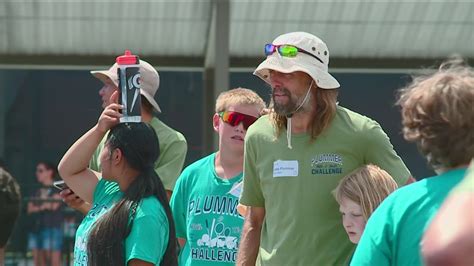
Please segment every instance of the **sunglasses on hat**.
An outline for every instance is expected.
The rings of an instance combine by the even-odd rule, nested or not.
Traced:
[[[226,123],[234,127],[239,125],[241,122],[243,125],[245,130],[247,130],[249,126],[253,124],[258,118],[250,115],[243,114],[238,112],[230,111],[224,111],[218,113],[219,117]]]
[[[265,55],[267,56],[272,55],[276,50],[281,56],[288,57],[296,57],[296,55],[300,52],[309,55],[314,58],[318,60],[319,62],[324,64],[322,60],[318,57],[313,54],[295,46],[291,45],[280,45],[266,44],[265,47]]]

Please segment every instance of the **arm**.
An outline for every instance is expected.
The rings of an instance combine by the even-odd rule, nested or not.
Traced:
[[[65,189],[60,192],[60,196],[65,203],[71,208],[72,208],[80,212],[85,215],[86,215],[91,208],[91,204],[87,202],[86,202],[76,195],[72,190],[68,189]]]
[[[61,202],[60,204],[61,197],[60,199],[59,193],[56,193],[52,195],[49,202],[47,202],[47,204],[44,209],[52,211],[56,211],[57,210],[61,207]]]
[[[250,138],[251,134],[247,133],[245,141],[244,160],[244,174],[242,191],[238,205],[245,206],[245,218],[239,248],[236,265],[255,265],[257,257],[259,251],[261,231],[264,218],[266,213],[265,210],[265,200],[262,189],[261,189],[259,176],[255,162],[258,160],[254,151],[254,147]]]
[[[177,238],[179,244],[182,249],[184,247],[186,243],[186,239],[184,238]]]
[[[58,169],[61,176],[66,182],[69,187],[80,197],[87,202],[92,202],[94,191],[99,179],[100,173],[94,171],[88,168],[89,162],[95,150],[108,130],[118,123],[121,115],[118,111],[121,107],[119,104],[111,104],[105,108],[99,119],[98,123],[74,143],[69,149],[63,157],[59,165]],[[118,97],[118,93],[115,91],[115,97]]]
[[[30,202],[28,202],[27,211],[28,214],[30,214],[40,211],[39,207],[35,206],[34,203]]]
[[[33,194],[31,194],[31,196],[29,199],[27,206],[27,214],[31,214],[42,211],[41,210],[41,204],[39,204],[40,200],[40,199],[38,196],[38,191],[37,191]]]
[[[240,243],[236,265],[250,265],[255,265],[259,249],[260,243],[260,238],[262,226],[265,215],[265,209],[262,207],[252,207],[248,206],[246,215]]]
[[[457,265],[474,265],[474,226],[473,215],[474,193],[465,192],[463,193],[456,193],[449,197],[436,216],[426,232],[421,243],[421,250],[424,261],[428,266]]]
[[[174,191],[169,190],[165,190],[166,192],[167,198],[169,203],[170,199],[171,201],[172,193]]]
[[[170,205],[175,226],[175,231],[178,242],[181,248],[185,247],[187,234],[186,219],[186,208],[188,200],[188,196],[185,192],[185,187],[184,183],[187,175],[187,171],[185,170],[180,177],[179,177],[175,187],[175,193],[171,196]]]
[[[137,259],[133,259],[129,261],[127,265],[130,266],[153,266],[154,264],[141,260]]]
[[[409,177],[404,185],[408,185],[412,183],[416,182],[416,178],[415,180],[412,176],[409,176]]]
[[[376,165],[388,172],[400,187],[415,181],[411,176],[409,171],[402,160],[395,151],[393,146],[390,142],[390,139],[382,129],[379,124],[373,121],[367,123],[367,128],[363,134],[366,149],[365,154],[364,163],[367,164],[371,163]]]
[[[91,202],[93,201],[93,194],[99,179],[99,173],[88,168],[89,161],[95,149],[104,135],[105,135],[105,131],[100,130],[96,125],[74,143],[69,149],[63,157],[58,167],[59,173],[68,186],[80,197],[86,201]]]
[[[237,210],[240,215],[244,217],[246,216],[247,210],[247,206],[243,205],[239,203],[237,206]]]

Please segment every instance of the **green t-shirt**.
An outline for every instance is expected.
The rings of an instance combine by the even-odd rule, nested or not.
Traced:
[[[182,134],[168,126],[155,117],[150,122],[150,124],[154,129],[158,137],[160,149],[160,155],[158,159],[155,163],[155,170],[162,181],[166,190],[173,190],[177,179],[179,176],[183,167],[187,151],[187,144],[186,140]],[[103,149],[107,136],[106,134],[91,158],[89,167],[93,170],[100,172],[100,154]]]
[[[156,197],[149,197],[142,200],[137,208],[135,219],[130,233],[125,241],[125,258],[127,263],[132,259],[138,259],[158,265],[162,259],[168,245],[169,231],[168,219],[162,206]],[[118,183],[108,181],[101,179],[97,185],[94,194],[93,206],[81,223],[77,230],[76,235],[74,253],[74,265],[81,265],[87,266],[87,240],[89,232],[93,227],[95,222],[105,213],[109,210],[122,198],[123,194],[119,188]]]
[[[387,197],[371,216],[369,219],[355,253],[351,262],[351,266],[368,265],[375,265],[379,266],[390,265],[411,266],[422,265],[420,250],[420,242],[424,232],[452,188],[453,188],[461,181],[465,174],[466,169],[456,169],[444,173],[438,176],[427,178],[399,189]]]
[[[244,205],[265,208],[266,214],[262,229],[258,263],[265,265],[338,265],[347,264],[354,247],[344,230],[338,204],[331,193],[343,177],[360,166],[371,163],[379,166],[392,175],[398,184],[404,184],[410,175],[406,167],[394,150],[387,136],[375,121],[344,108],[338,106],[336,115],[329,126],[316,140],[311,142],[309,134],[292,134],[292,149],[287,148],[286,129],[275,139],[274,129],[268,116],[264,116],[249,128],[246,137],[244,167],[244,185],[240,202]]]
[[[238,198],[240,194],[239,184],[242,179],[242,174],[230,179],[222,179],[216,175],[214,165],[215,153],[197,161],[186,168],[178,179],[171,201],[171,206],[176,228],[177,237],[187,239],[179,258],[179,265],[235,265],[238,247],[243,223],[243,218],[237,213]]]

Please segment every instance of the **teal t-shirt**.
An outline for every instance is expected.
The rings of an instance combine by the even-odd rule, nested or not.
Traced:
[[[456,169],[444,173],[438,176],[427,178],[397,190],[387,197],[375,211],[369,219],[355,253],[351,262],[351,266],[374,265],[381,266],[388,265],[413,266],[422,265],[420,250],[420,242],[424,232],[432,219],[435,215],[449,193],[462,179],[466,173],[466,169]]]
[[[135,219],[130,233],[125,242],[125,258],[127,263],[132,259],[138,259],[158,265],[162,259],[168,245],[169,233],[169,227],[167,218],[164,209],[156,197],[149,197],[142,200],[137,208]],[[87,240],[89,232],[93,227],[95,222],[105,213],[109,210],[122,198],[123,194],[119,188],[118,183],[108,181],[101,179],[97,185],[94,194],[93,206],[87,214],[77,229],[74,252],[74,265],[87,266]]]
[[[471,162],[465,177],[461,183],[456,188],[452,193],[463,193],[468,192],[473,193],[474,191],[474,158]]]
[[[263,116],[248,129],[245,142],[244,175],[244,185],[240,201],[244,206],[265,207],[265,218],[262,229],[258,263],[262,265],[346,265],[355,247],[349,240],[343,226],[339,206],[331,193],[343,177],[359,167],[371,163],[377,165],[388,172],[401,185],[405,183],[410,175],[409,171],[394,150],[387,136],[376,121],[339,106],[336,115],[329,126],[315,141],[311,141],[309,134],[292,134],[292,150],[287,147],[286,129],[276,138],[274,128],[268,116]]]
[[[179,132],[171,128],[154,116],[150,122],[157,135],[159,141],[160,151],[160,155],[154,166],[155,171],[160,178],[166,190],[173,191],[176,181],[180,174],[183,167],[187,151],[187,143],[185,137]],[[107,136],[107,134],[101,141],[90,160],[89,167],[93,170],[100,172],[100,154],[104,147]]]
[[[217,176],[214,166],[215,153],[197,161],[186,168],[179,178],[171,199],[171,206],[176,228],[177,237],[186,239],[186,243],[179,257],[179,265],[235,265],[243,222],[243,218],[237,213],[238,198],[240,194],[239,186],[242,179],[242,174],[230,179],[223,179]]]

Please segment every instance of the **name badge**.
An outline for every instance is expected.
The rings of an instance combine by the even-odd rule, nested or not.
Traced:
[[[285,177],[298,176],[298,161],[296,160],[278,160],[273,163],[273,177]]]

